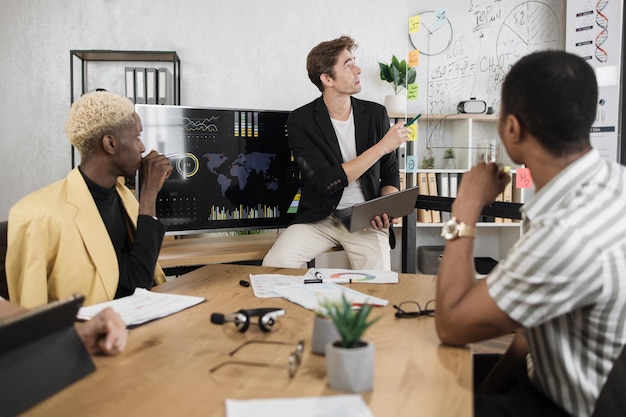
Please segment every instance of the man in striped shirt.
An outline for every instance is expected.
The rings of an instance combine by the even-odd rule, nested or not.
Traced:
[[[493,201],[511,178],[496,164],[479,164],[464,175],[451,214],[454,220],[445,225],[442,233],[447,241],[438,276],[436,326],[440,338],[444,343],[459,345],[492,338],[518,330],[511,346],[475,397],[476,415],[565,415],[590,416],[610,370],[626,343],[626,224],[622,217],[626,210],[626,167],[604,160],[590,144],[589,133],[596,114],[597,86],[594,71],[582,58],[562,51],[543,51],[526,56],[512,67],[503,84],[498,132],[511,160],[529,168],[535,185],[535,194],[522,208],[524,234],[517,243],[486,279],[476,280],[473,263],[474,228],[483,206]]]

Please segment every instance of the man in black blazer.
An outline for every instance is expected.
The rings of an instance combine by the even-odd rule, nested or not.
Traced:
[[[385,107],[376,103],[357,99],[351,96],[361,91],[360,77],[361,69],[356,65],[352,51],[358,46],[351,38],[344,36],[337,39],[320,43],[307,56],[307,68],[309,77],[322,93],[321,97],[308,104],[293,111],[288,120],[289,145],[304,176],[304,185],[296,219],[281,235],[263,261],[263,266],[302,267],[316,256],[337,245],[342,245],[353,269],[367,269],[390,270],[389,226],[395,221],[385,214],[372,220],[371,228],[351,234],[334,215],[334,211],[399,190],[399,173],[395,150],[409,138],[409,129],[401,122],[391,127]]]

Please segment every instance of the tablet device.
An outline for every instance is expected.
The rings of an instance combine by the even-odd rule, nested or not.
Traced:
[[[80,295],[74,295],[68,299],[56,301],[10,316],[0,320],[0,355],[39,339],[64,328],[73,326],[79,309],[84,301],[84,296]]]
[[[370,223],[372,219],[385,213],[392,218],[399,218],[410,214],[415,208],[419,187],[415,186],[395,193],[388,194],[350,207],[335,211],[335,215],[351,233],[372,227]]]
[[[94,371],[95,366],[74,327],[77,312],[83,301],[83,296],[78,295],[67,299],[50,303],[0,320],[0,416],[5,417],[16,416],[34,405]]]

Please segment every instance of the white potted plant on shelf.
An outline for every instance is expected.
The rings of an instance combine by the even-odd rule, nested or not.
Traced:
[[[444,168],[447,169],[456,169],[456,153],[454,149],[453,148],[449,148],[444,151],[443,160],[444,158]]]
[[[392,86],[394,91],[394,95],[389,95],[385,97],[385,106],[389,114],[403,114],[406,110],[406,93],[402,92],[408,88],[407,86],[415,82],[417,73],[415,67],[408,67],[405,59],[401,61],[393,54],[392,59],[390,64],[379,62],[380,74],[380,79],[389,82]]]
[[[367,304],[355,310],[344,294],[341,300],[331,301],[322,301],[321,305],[324,312],[334,323],[341,339],[327,343],[326,349],[326,365],[328,381],[330,388],[343,391],[356,392],[370,391],[373,387],[374,371],[374,347],[372,343],[363,340],[363,335],[369,327],[379,320],[381,316],[368,320],[369,315],[373,307]]]

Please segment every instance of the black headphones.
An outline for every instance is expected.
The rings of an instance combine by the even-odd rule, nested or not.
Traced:
[[[242,309],[236,312],[225,315],[221,313],[213,313],[211,316],[211,322],[215,324],[221,325],[228,322],[234,323],[240,333],[246,332],[250,325],[250,317],[259,317],[258,325],[261,331],[265,332],[269,332],[272,328],[276,321],[276,318],[285,314],[285,310],[278,308],[257,308],[255,309]]]

